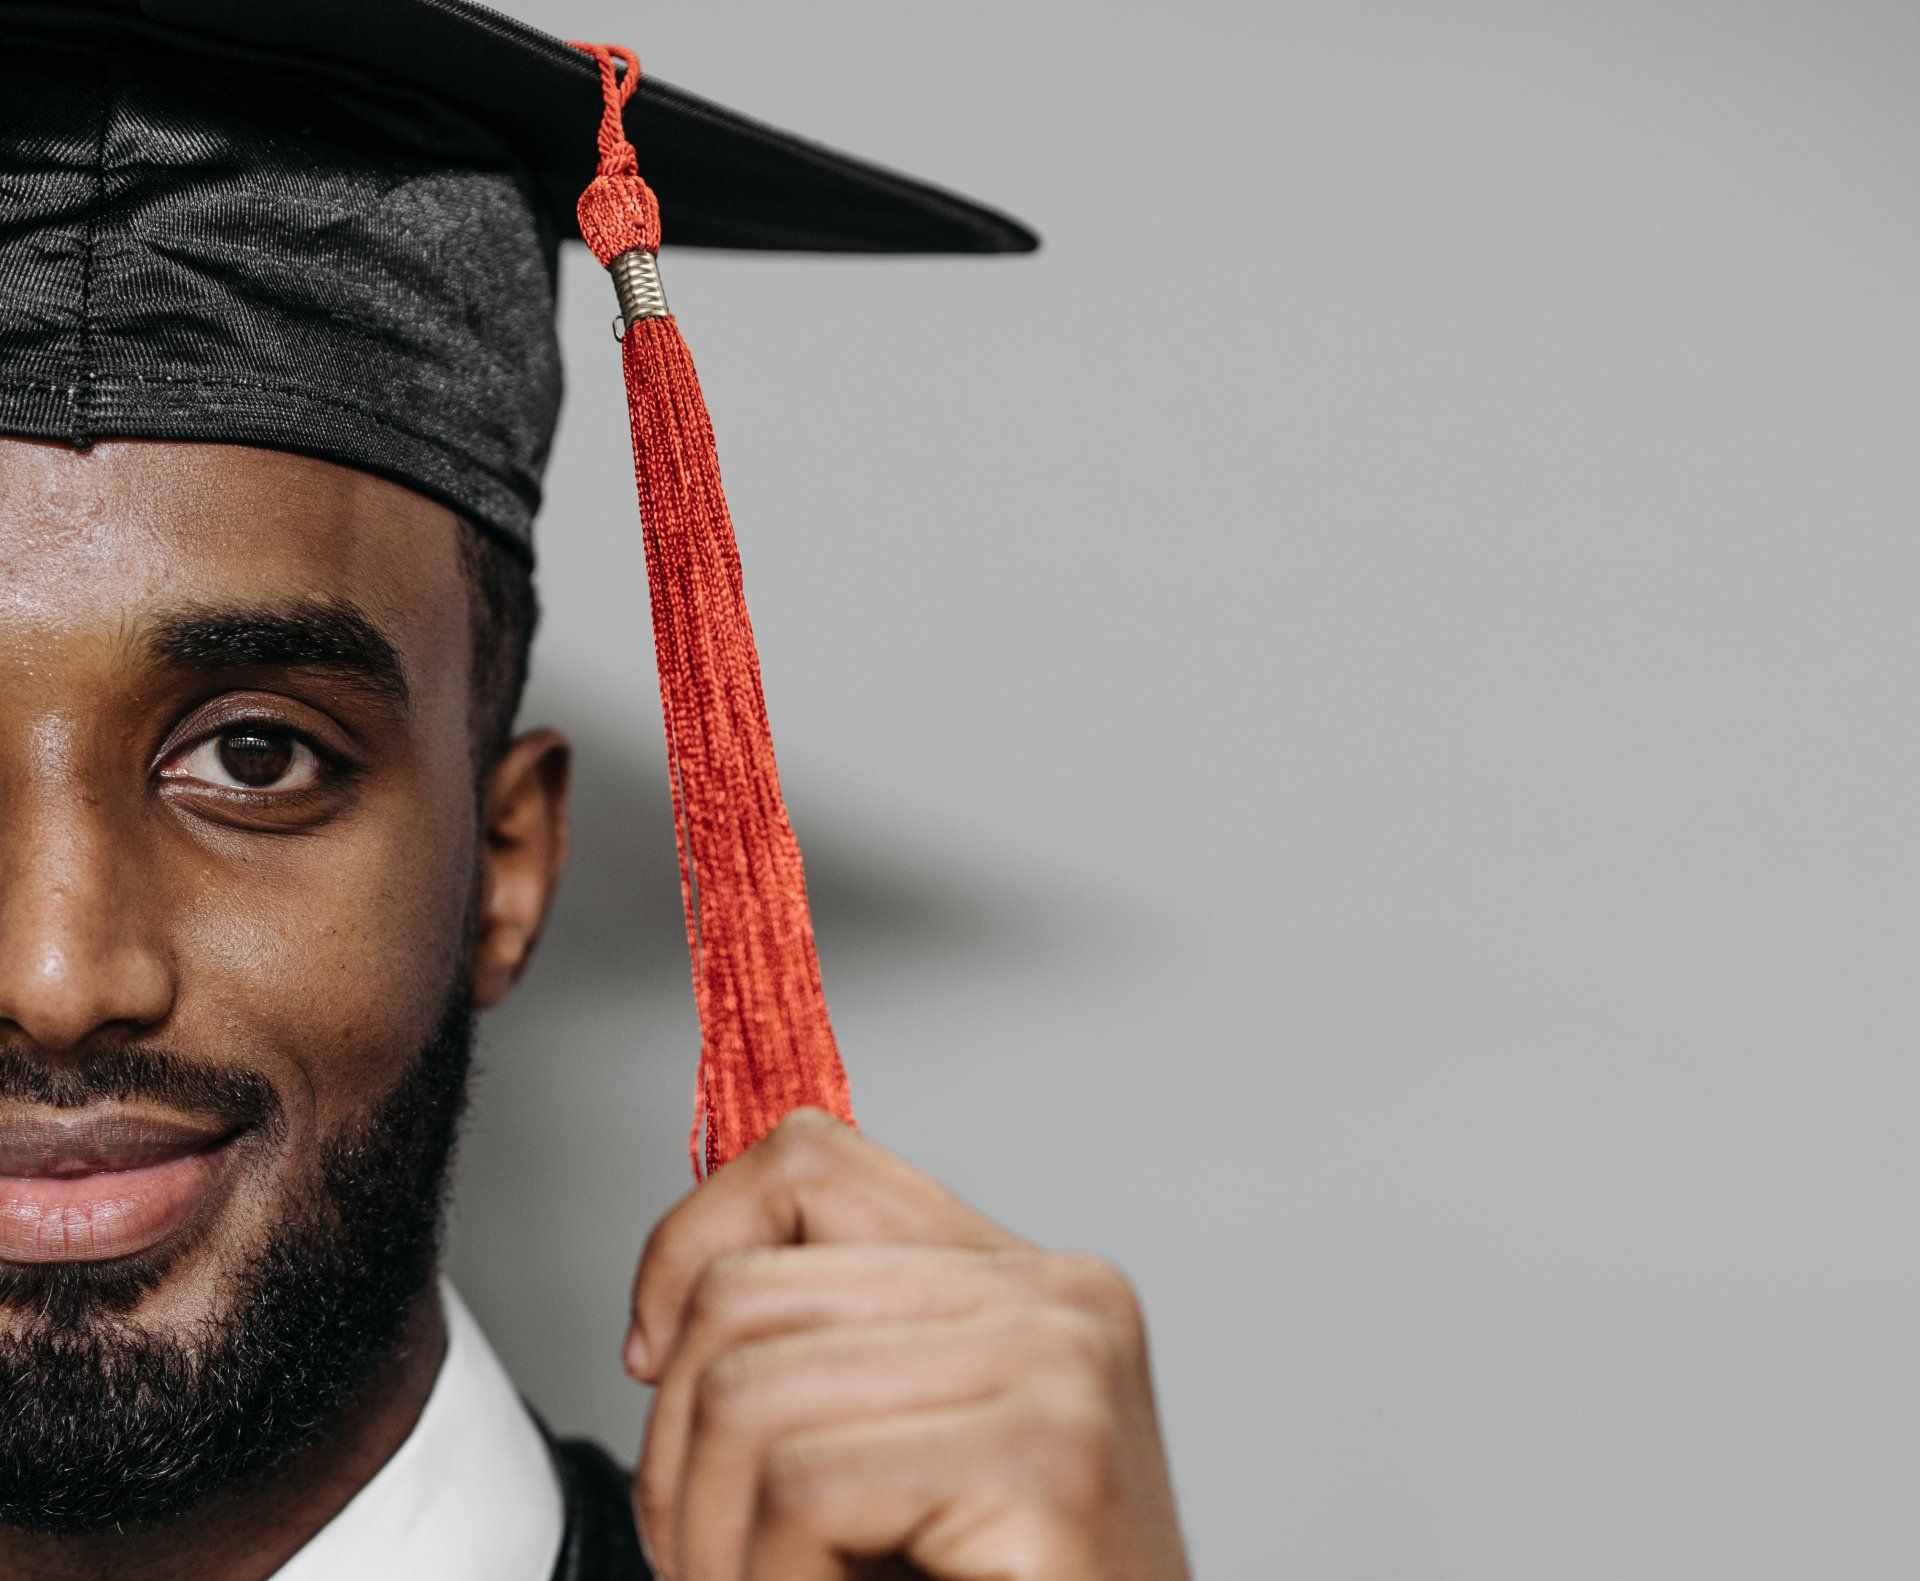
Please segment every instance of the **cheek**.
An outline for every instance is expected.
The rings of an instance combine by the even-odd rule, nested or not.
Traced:
[[[389,1088],[435,1027],[468,946],[464,927],[476,853],[471,817],[428,815],[424,798],[397,798],[394,804],[366,806],[321,833],[293,838],[247,838],[196,852],[175,891],[186,898],[176,920],[179,1034],[214,1058],[256,1058],[271,1065],[292,1109],[310,1106],[310,1124],[325,1133]]]

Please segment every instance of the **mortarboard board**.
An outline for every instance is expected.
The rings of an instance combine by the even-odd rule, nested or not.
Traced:
[[[561,387],[552,316],[557,246],[583,238],[615,277],[686,917],[703,1038],[694,1127],[696,1170],[727,1161],[801,1103],[852,1116],[820,985],[800,859],[779,789],[758,666],[707,413],[654,263],[664,232],[680,244],[775,250],[970,253],[1029,251],[1037,241],[1020,223],[952,193],[773,129],[649,77],[626,49],[572,44],[460,0],[0,0],[0,432],[87,444],[100,437],[214,440],[299,450],[393,477],[438,499],[527,554]]]

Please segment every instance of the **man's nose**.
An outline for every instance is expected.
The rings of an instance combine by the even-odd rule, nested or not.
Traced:
[[[101,811],[73,798],[61,807],[0,805],[0,1031],[12,1026],[42,1048],[72,1051],[98,1035],[143,1031],[162,1023],[173,1009],[176,985],[169,953],[148,927],[149,909],[116,853],[114,836]]]

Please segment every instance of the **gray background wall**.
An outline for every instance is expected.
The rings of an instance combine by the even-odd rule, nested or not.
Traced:
[[[938,263],[673,256],[667,278],[715,407],[836,1016],[867,1128],[1029,1235],[1115,1255],[1145,1292],[1186,1521],[1207,1577],[1910,1577],[1920,1546],[1913,957],[1920,921],[1912,671],[1920,392],[1920,12],[1891,0],[1344,0],[1307,4],[517,3],[509,8],[558,32],[632,41],[661,76],[1003,203],[1047,234],[1038,259]],[[645,1403],[616,1367],[632,1253],[679,1190],[693,1053],[608,289],[579,257],[564,280],[572,386],[544,524],[548,626],[531,718],[566,725],[582,744],[578,865],[534,979],[495,1021],[459,1206],[455,1272],[534,1398],[558,1420],[631,1448]]]

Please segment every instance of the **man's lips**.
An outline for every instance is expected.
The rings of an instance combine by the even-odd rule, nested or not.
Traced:
[[[0,1260],[35,1263],[104,1260],[144,1251],[190,1220],[218,1183],[229,1155],[234,1128],[215,1121],[119,1109],[81,1112],[11,1107],[0,1109]]]

